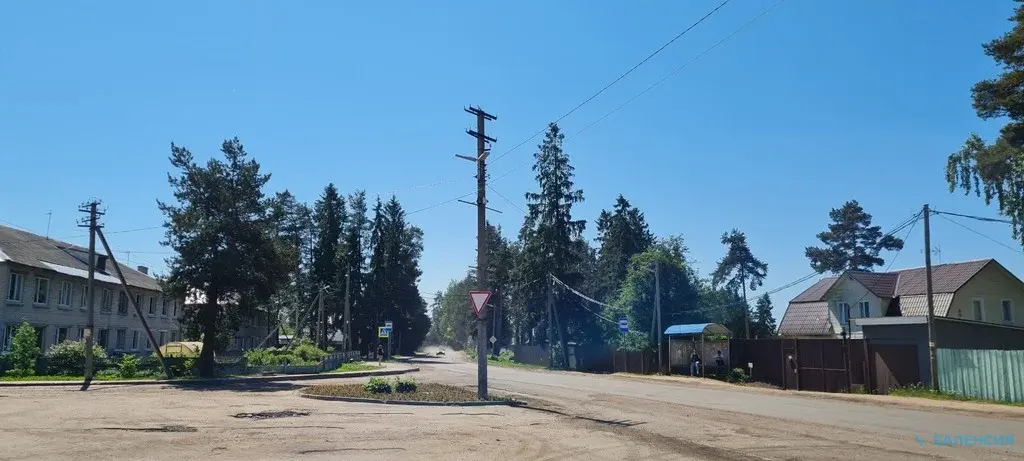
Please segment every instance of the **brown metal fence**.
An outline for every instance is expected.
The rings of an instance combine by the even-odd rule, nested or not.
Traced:
[[[845,392],[858,385],[869,387],[864,340],[820,339],[788,339],[732,340],[730,344],[731,360],[734,367],[741,367],[748,370],[753,381],[763,382],[787,389],[827,392]]]

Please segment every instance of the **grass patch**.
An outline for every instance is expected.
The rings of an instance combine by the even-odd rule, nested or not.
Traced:
[[[381,369],[376,364],[372,364],[364,362],[349,362],[343,364],[330,372],[348,372],[367,371]]]
[[[547,367],[543,366],[523,363],[517,362],[510,360],[495,359],[494,357],[488,359],[488,364],[498,366],[511,368],[515,368],[537,370],[547,370]]]
[[[475,390],[449,385],[433,383],[418,383],[414,392],[400,393],[372,393],[367,391],[362,384],[320,385],[315,385],[308,388],[303,392],[311,395],[361,398],[388,401],[407,401],[456,403],[461,402],[476,401],[476,394]],[[506,400],[499,397],[491,396],[490,400],[497,401]]]
[[[84,381],[84,376],[49,375],[34,375],[32,376],[4,376],[0,377],[0,382],[26,382],[49,381]],[[117,375],[106,375],[96,374],[93,379],[96,381],[115,381],[126,380]],[[133,380],[140,380],[155,379],[151,377],[137,377]]]
[[[902,388],[891,390],[888,395],[904,397],[924,398],[938,400],[972,402],[1024,407],[1024,402],[1006,402],[982,399],[978,399],[958,394],[938,392],[923,386],[908,386]]]

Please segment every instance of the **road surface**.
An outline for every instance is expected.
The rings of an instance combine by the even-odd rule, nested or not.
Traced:
[[[1024,459],[1024,420],[1015,418],[983,417],[948,412],[912,410],[797,396],[768,395],[751,390],[685,385],[609,376],[531,370],[489,366],[490,390],[521,396],[572,418],[591,422],[592,429],[613,432],[659,451],[686,457],[730,460],[737,459],[838,460],[866,459],[875,460],[961,459],[966,460]],[[446,358],[416,360],[421,370],[417,379],[465,385],[476,385],[476,366],[453,354]],[[935,435],[1015,435],[1014,446],[936,446],[931,442]]]

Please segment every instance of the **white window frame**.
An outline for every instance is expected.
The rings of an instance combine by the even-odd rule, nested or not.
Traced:
[[[971,303],[972,307],[971,312],[971,320],[980,321],[984,322],[986,318],[985,306],[985,302],[984,298],[972,298]],[[980,307],[980,319],[977,317],[979,312],[976,308],[975,303],[977,302]]]
[[[25,273],[10,272],[9,283],[7,293],[5,299],[10,302],[19,303],[23,303],[24,293],[24,285]],[[13,292],[14,297],[11,296]]]
[[[45,277],[35,277],[35,286],[33,292],[33,306],[48,306],[49,297],[50,279]],[[42,301],[38,300],[41,290],[44,297]]]
[[[131,350],[136,351],[134,350],[138,350],[139,342],[139,331],[137,330],[132,330],[132,341]]]
[[[82,284],[82,294],[80,299],[80,303],[79,309],[86,310],[88,306],[89,292],[87,284]]]
[[[1005,323],[1012,324],[1014,321],[1014,307],[1013,300],[1009,299],[1002,299],[1000,306],[1001,313],[1000,311],[1001,320]]]
[[[73,298],[73,286],[72,282],[68,281],[61,281],[59,286],[58,299],[58,306],[63,307],[70,308],[72,304]]]
[[[68,327],[64,327],[56,326],[54,334],[54,340],[53,345],[60,344],[60,343],[69,339],[70,330]],[[62,341],[60,337],[61,330],[64,330],[64,338]]]
[[[112,311],[113,305],[113,294],[111,290],[104,288],[102,292],[100,307],[101,312],[108,313]]]
[[[844,302],[840,301],[836,303],[839,313],[840,323],[845,324],[850,321],[851,308],[849,303]]]
[[[859,301],[858,303],[860,318],[870,318],[870,301]]]

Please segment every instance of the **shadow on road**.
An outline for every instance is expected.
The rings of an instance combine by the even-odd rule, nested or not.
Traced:
[[[290,391],[308,386],[287,382],[255,382],[237,383],[178,383],[166,385],[167,387],[187,391],[223,391],[246,392],[256,393]]]

